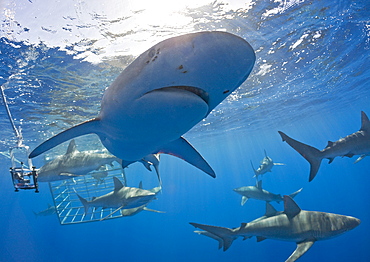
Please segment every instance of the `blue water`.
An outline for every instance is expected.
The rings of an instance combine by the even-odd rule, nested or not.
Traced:
[[[256,49],[257,63],[247,81],[204,120],[184,135],[216,171],[217,179],[212,178],[179,159],[163,154],[160,165],[164,191],[147,207],[166,212],[162,214],[143,211],[135,216],[85,224],[60,226],[57,216],[35,217],[33,212],[45,209],[52,200],[48,185],[41,183],[39,195],[31,191],[14,192],[9,173],[10,159],[0,155],[0,175],[0,261],[273,261],[285,261],[295,249],[296,243],[268,240],[257,243],[254,238],[246,240],[237,239],[226,253],[217,249],[217,241],[193,233],[194,228],[187,223],[192,222],[229,227],[237,227],[264,214],[265,203],[250,199],[244,206],[240,206],[240,197],[231,189],[255,183],[250,161],[256,166],[264,156],[264,149],[274,161],[287,164],[275,167],[263,177],[263,188],[274,193],[289,194],[303,187],[302,191],[295,199],[302,209],[349,215],[362,219],[359,227],[336,238],[318,242],[298,261],[368,261],[370,214],[368,201],[370,194],[368,189],[370,161],[368,157],[354,165],[355,158],[337,158],[330,165],[324,160],[317,176],[312,182],[308,182],[309,165],[299,154],[282,141],[277,131],[281,130],[294,138],[320,149],[325,147],[328,140],[333,141],[359,130],[361,110],[370,115],[369,63],[370,43],[369,0],[349,1],[218,1],[184,7],[174,12],[181,17],[170,22],[163,22],[173,10],[160,7],[161,3],[132,7],[133,3],[119,1],[91,2],[64,1],[63,4],[52,1],[17,1],[7,0],[1,4],[0,49],[0,83],[4,85],[10,108],[17,126],[21,125],[25,144],[33,148],[49,137],[75,124],[96,116],[103,92],[128,63],[156,42],[175,35],[204,30],[225,30],[245,38]],[[0,151],[5,152],[17,142],[2,103],[0,109]],[[146,187],[155,186],[156,176],[135,163],[127,171],[129,185],[136,186],[141,179]],[[101,147],[95,136],[76,139],[79,150]],[[62,145],[52,152],[61,155],[68,145]],[[39,167],[45,163],[40,156],[33,161]],[[142,18],[157,13],[161,14],[148,20]],[[284,205],[273,203],[277,210],[282,210]],[[52,14],[52,19],[46,17],[47,12]]]

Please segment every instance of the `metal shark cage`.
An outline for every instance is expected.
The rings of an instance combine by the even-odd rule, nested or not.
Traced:
[[[103,209],[99,208],[90,208],[86,214],[84,207],[78,198],[77,194],[86,199],[90,200],[94,197],[101,196],[113,191],[114,188],[113,177],[116,176],[126,184],[126,180],[124,170],[117,164],[113,165],[114,166],[106,165],[100,169],[89,173],[87,175],[61,181],[50,182],[49,185],[58,217],[61,225],[65,225],[99,221],[103,219],[110,219],[122,217],[121,212],[114,212],[116,209],[110,208]]]

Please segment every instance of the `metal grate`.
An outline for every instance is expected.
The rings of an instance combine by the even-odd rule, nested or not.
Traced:
[[[101,220],[103,218],[110,219],[122,217],[121,212],[116,212],[108,217],[107,216],[116,210],[111,208],[101,209],[94,209],[90,208],[86,215],[85,210],[76,193],[77,193],[82,197],[90,201],[92,197],[102,196],[114,190],[113,176],[117,176],[125,185],[126,183],[125,175],[122,168],[118,165],[111,166],[107,165],[102,169],[91,172],[87,175],[76,178],[60,181],[50,182],[49,184],[57,214],[61,225],[73,224],[97,221]]]

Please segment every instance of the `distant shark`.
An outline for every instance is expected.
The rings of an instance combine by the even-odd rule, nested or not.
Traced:
[[[54,205],[52,205],[48,204],[48,208],[39,212],[32,211],[34,212],[32,213],[34,213],[36,217],[41,216],[49,216],[55,214],[56,214],[56,209]]]
[[[333,142],[329,141],[327,147],[322,150],[321,151],[311,146],[304,144],[293,139],[288,136],[284,133],[280,131],[278,131],[283,141],[285,141],[306,159],[310,164],[310,168],[309,181],[312,181],[315,177],[319,169],[322,159],[327,158],[330,164],[336,156],[341,156],[351,157],[355,155],[362,155],[355,161],[357,162],[364,158],[365,156],[370,154],[370,123],[369,119],[365,113],[361,110],[361,129],[356,132],[338,140],[339,141]]]
[[[124,186],[120,180],[116,177],[113,177],[114,185],[114,190],[102,196],[95,197],[90,201],[88,201],[77,194],[78,197],[83,205],[85,210],[86,215],[90,207],[101,208],[116,208],[116,210],[107,216],[107,217],[118,211],[122,209],[127,209],[136,208],[147,204],[155,198],[156,194],[150,190],[146,190],[138,188]],[[101,219],[104,220],[105,218]]]
[[[262,175],[268,172],[271,172],[272,167],[275,165],[286,165],[282,163],[274,163],[272,159],[266,155],[268,154],[266,152],[264,149],[265,156],[261,162],[260,161],[260,165],[257,170],[254,167],[252,162],[251,160],[252,169],[254,170],[255,176],[253,176],[258,178],[259,175]]]
[[[360,220],[353,217],[321,212],[301,210],[299,206],[295,203],[293,199],[288,196],[284,196],[284,212],[279,212],[271,213],[249,223],[244,223],[238,228],[233,229],[194,223],[189,223],[195,227],[206,231],[210,234],[218,237],[222,242],[223,250],[226,251],[237,237],[242,237],[245,239],[256,236],[258,242],[267,239],[273,239],[293,242],[297,242],[297,248],[285,262],[294,262],[310,249],[313,244],[317,241],[331,238],[353,229],[360,224]],[[274,212],[270,208],[270,212]]]
[[[233,34],[215,31],[211,32],[206,31],[187,34],[167,39],[153,46],[138,57],[122,72],[105,92],[101,104],[100,114],[95,118],[68,129],[44,142],[33,150],[28,157],[33,158],[58,145],[72,138],[90,133],[94,133],[98,135],[103,145],[113,154],[127,163],[137,161],[150,154],[164,153],[179,157],[215,178],[214,171],[198,152],[181,136],[203,119],[208,116],[210,112],[247,79],[255,63],[255,54],[253,49],[247,41]]]
[[[256,186],[245,186],[234,189],[233,190],[237,193],[241,195],[242,195],[241,205],[243,206],[247,201],[250,197],[251,198],[268,202],[274,201],[278,203],[280,203],[280,201],[283,201],[283,197],[279,194],[274,194],[263,189],[262,188],[262,182],[261,180],[256,183]],[[288,196],[292,198],[293,198],[299,193],[302,191],[302,188]]]

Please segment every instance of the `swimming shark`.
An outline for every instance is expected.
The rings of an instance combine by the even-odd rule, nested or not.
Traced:
[[[294,262],[310,249],[315,242],[331,238],[339,235],[355,228],[360,224],[360,220],[354,217],[335,214],[322,212],[301,210],[291,197],[284,195],[284,212],[278,212],[274,215],[266,216],[260,219],[247,223],[242,223],[240,227],[232,229],[228,228],[206,225],[195,223],[189,223],[195,227],[206,231],[220,238],[222,241],[224,252],[228,249],[236,238],[241,237],[245,239],[256,236],[258,242],[267,239],[273,239],[293,242],[297,242],[297,248],[285,262]]]
[[[329,159],[329,164],[333,161],[335,157],[339,156],[344,157],[351,157],[355,155],[362,155],[355,161],[357,162],[364,158],[365,156],[370,154],[370,121],[365,112],[361,111],[361,126],[360,130],[356,132],[338,140],[334,142],[329,141],[327,146],[321,151],[311,146],[305,144],[293,139],[282,132],[278,131],[283,141],[285,141],[294,149],[304,157],[310,164],[310,168],[309,181],[312,181],[315,177],[319,169],[322,160],[325,158]]]
[[[265,156],[261,162],[260,161],[260,165],[257,170],[254,167],[252,162],[251,160],[252,169],[253,169],[255,174],[254,177],[258,178],[259,175],[262,175],[268,172],[271,172],[272,167],[275,165],[286,165],[282,163],[274,163],[272,159],[268,156],[267,155],[266,151],[264,149]]]
[[[121,211],[121,215],[124,216],[131,216],[135,215],[144,210],[147,211],[158,213],[164,213],[164,212],[151,209],[150,209],[146,207],[149,203],[149,202],[139,207],[128,209],[122,209]],[[148,190],[156,194],[162,190],[161,186],[156,187]],[[144,188],[142,186],[142,182],[140,182],[139,187],[140,189]]]
[[[48,204],[48,208],[44,210],[37,212],[33,211],[33,212],[36,217],[41,216],[47,216],[52,215],[56,213],[56,209],[54,205],[52,205]]]
[[[76,145],[74,140],[72,139],[69,144],[66,154],[59,156],[52,160],[47,163],[38,170],[38,182],[49,182],[73,178],[74,177],[82,176],[94,170],[98,170],[102,165],[110,164],[114,161],[121,163],[118,158],[110,154],[105,153],[85,152],[81,152],[77,150]]]
[[[150,154],[165,153],[181,158],[213,177],[215,173],[211,167],[195,149],[182,135],[203,119],[209,115],[211,111],[247,79],[255,63],[255,54],[253,49],[247,41],[240,37],[226,32],[212,31],[192,33],[170,38],[158,43],[143,53],[128,66],[122,72],[105,92],[102,99],[100,113],[96,118],[89,120],[64,131],[37,146],[28,157],[33,158],[58,145],[72,138],[90,133],[94,133],[98,135],[102,143],[112,154],[126,162],[135,162]]]
[[[247,201],[250,197],[251,198],[268,202],[274,201],[278,203],[280,203],[280,201],[283,201],[283,197],[279,194],[275,194],[262,189],[262,180],[261,180],[257,182],[255,186],[245,186],[234,189],[233,190],[237,193],[241,195],[242,195],[241,205],[243,206]],[[293,198],[299,193],[302,191],[302,188],[288,196],[292,198]]]
[[[108,216],[122,209],[127,209],[139,207],[147,204],[155,198],[156,194],[150,190],[146,190],[138,188],[124,186],[120,180],[116,177],[113,177],[114,186],[114,190],[102,196],[97,197],[93,197],[91,201],[89,201],[83,198],[78,194],[77,195],[84,207],[85,213],[86,215],[90,207],[101,208],[115,208],[117,209]],[[105,218],[101,219],[104,220]]]

